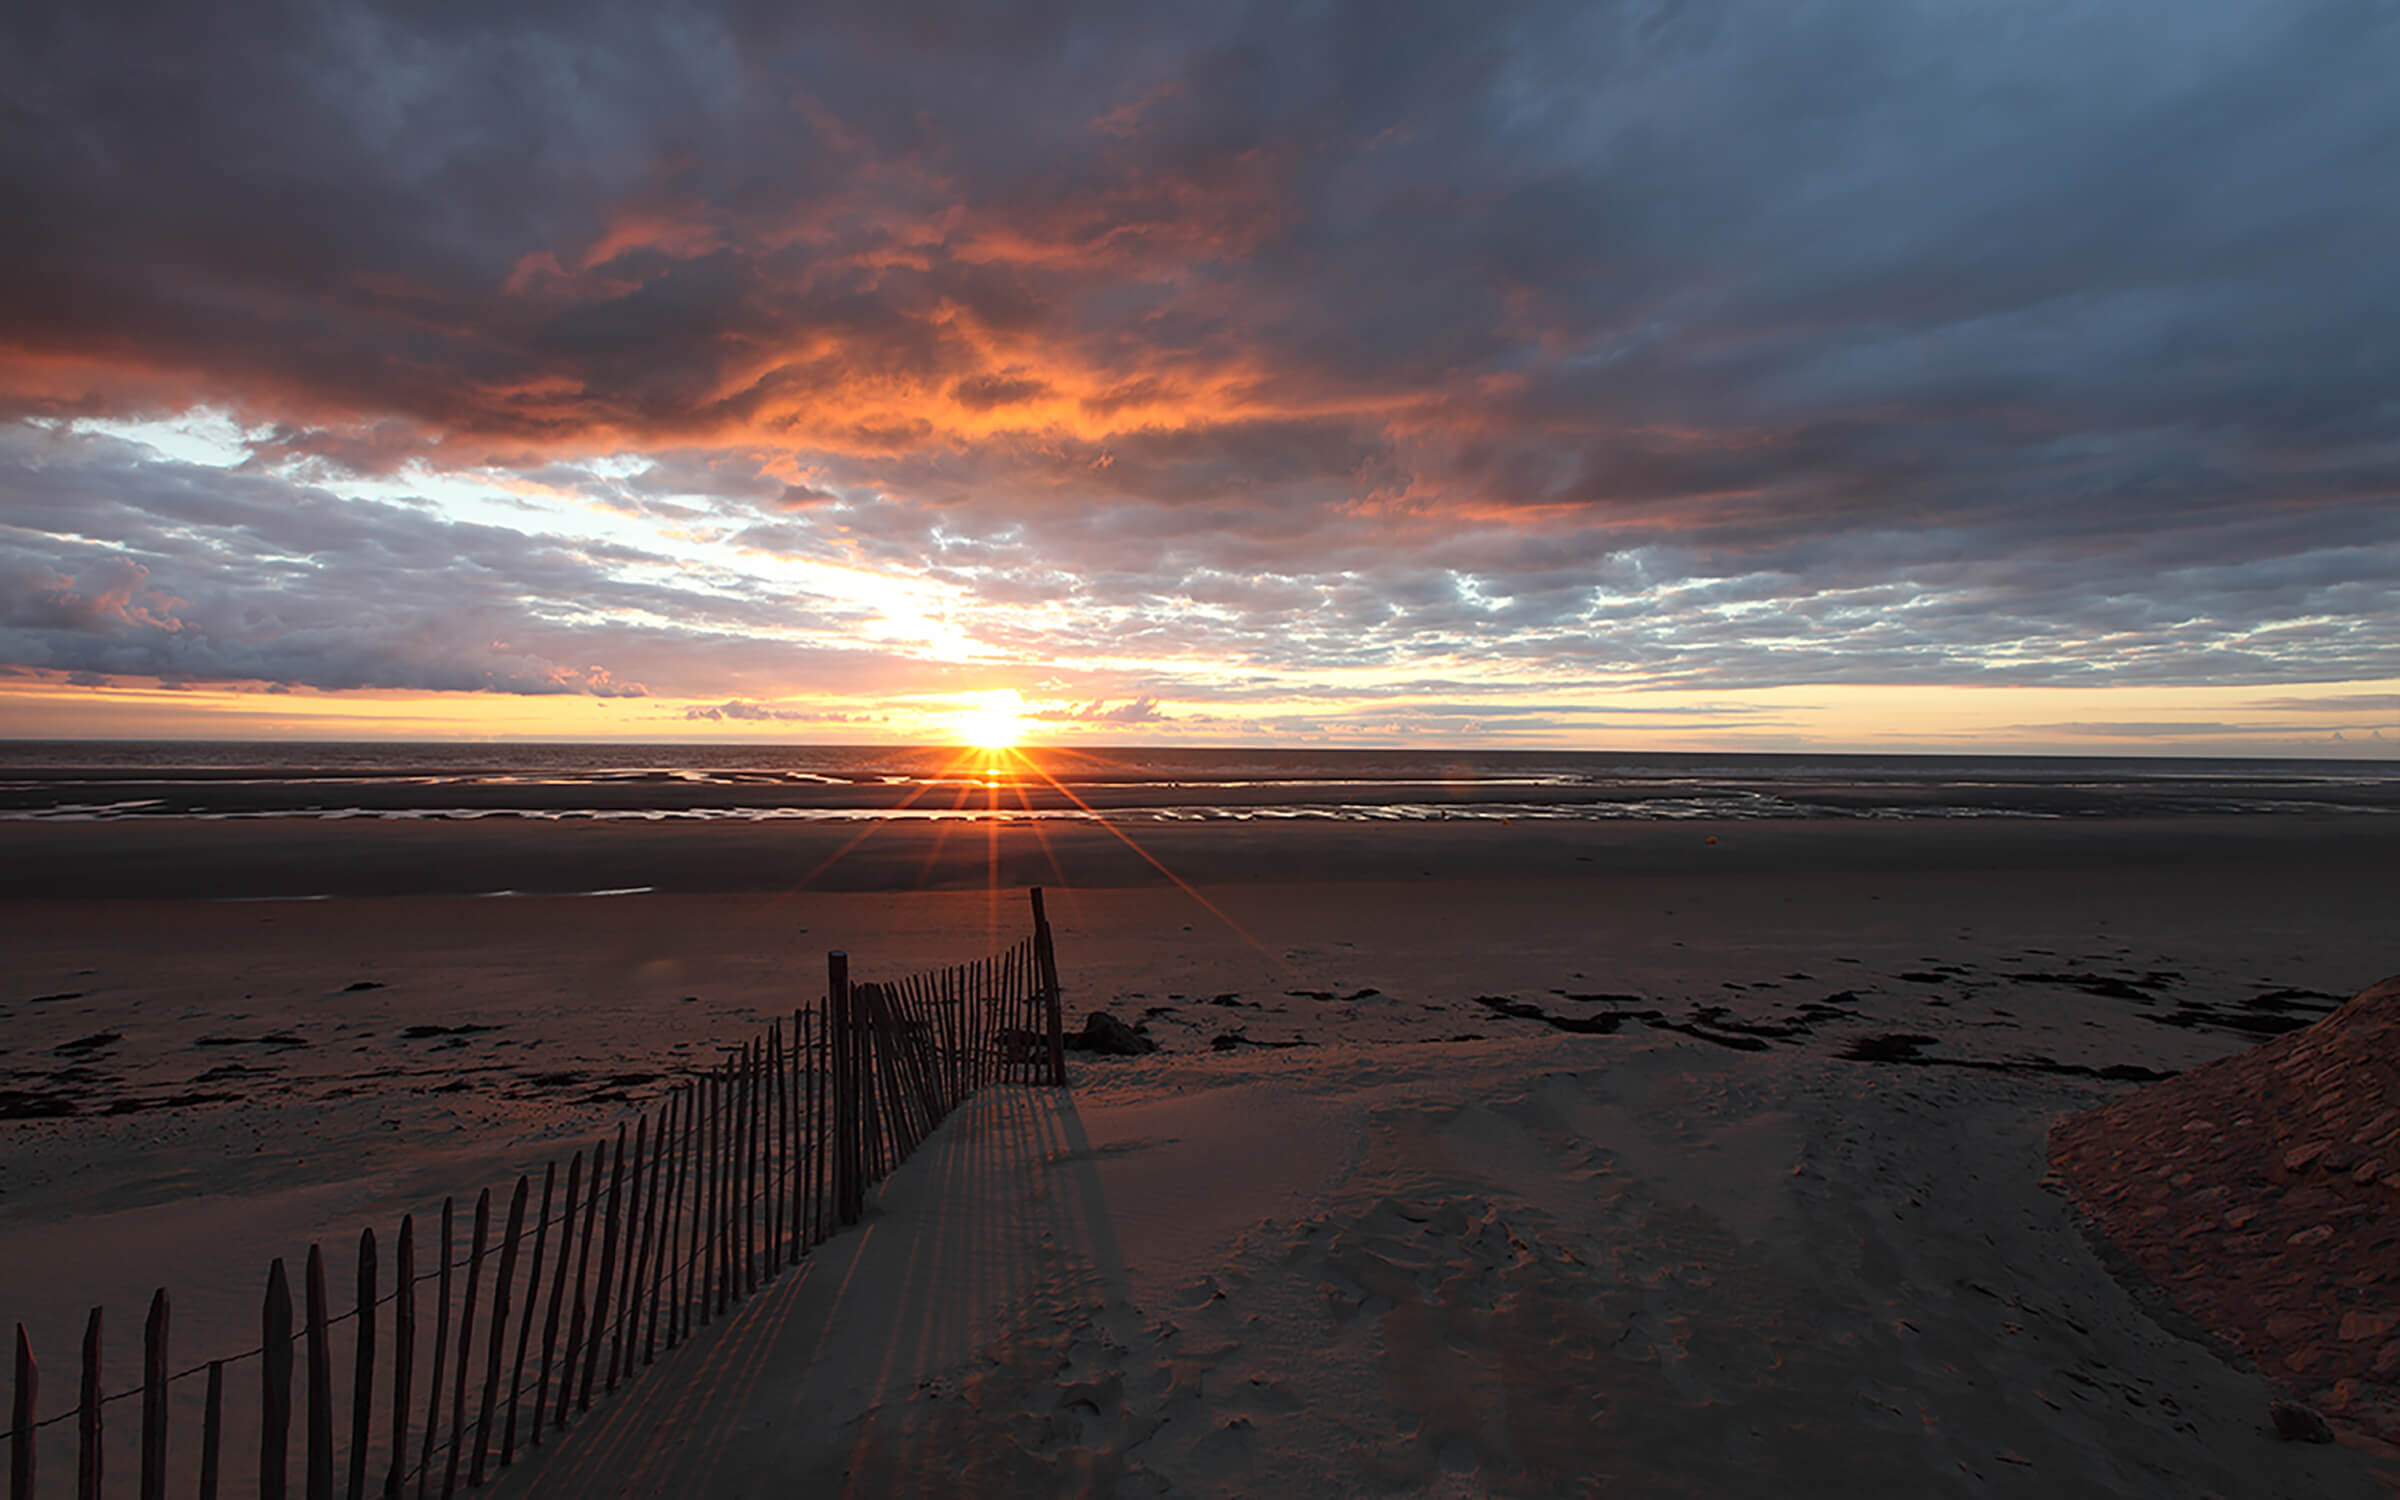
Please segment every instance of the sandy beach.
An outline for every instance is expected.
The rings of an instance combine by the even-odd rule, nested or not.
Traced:
[[[2369,1451],[2278,1443],[2266,1426],[2267,1383],[2155,1322],[2111,1275],[2043,1176],[2046,1132],[2068,1114],[2306,1022],[2400,966],[2387,932],[2399,880],[2375,817],[2063,821],[1146,827],[1133,846],[1089,825],[850,828],[741,825],[159,821],[0,828],[0,940],[10,954],[0,1215],[7,1306],[61,1373],[91,1303],[119,1319],[112,1388],[136,1370],[132,1330],[152,1285],[175,1287],[180,1348],[246,1347],[261,1266],[324,1239],[338,1279],[357,1229],[508,1178],[639,1109],[683,1069],[819,991],[828,947],[872,977],[971,957],[1024,931],[1024,885],[1049,888],[1072,1025],[1097,1008],[1147,1028],[1158,1054],[1075,1060],[1068,1090],[983,1095],[882,1189],[865,1224],[509,1480],[510,1492],[755,1495],[808,1483],[876,1492],[1105,1493],[1887,1493],[2337,1495],[2385,1493]]]
[[[2400,1],[2119,5],[788,3],[208,7],[25,0],[1,10],[0,234],[0,1335],[13,1335],[7,1500],[952,1497],[2400,1500],[2400,90]]]

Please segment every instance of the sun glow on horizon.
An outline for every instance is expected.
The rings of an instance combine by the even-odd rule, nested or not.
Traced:
[[[1023,714],[1024,700],[1016,689],[998,689],[971,695],[971,705],[959,714],[955,726],[958,737],[968,746],[989,751],[1011,749],[1020,743],[1029,726]]]

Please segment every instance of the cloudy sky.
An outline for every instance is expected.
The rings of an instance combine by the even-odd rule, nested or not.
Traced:
[[[2376,0],[1962,0],[1272,4],[242,4],[32,0],[0,18],[0,735],[922,738],[996,707],[1055,740],[2387,753],[2400,727],[2400,10]]]

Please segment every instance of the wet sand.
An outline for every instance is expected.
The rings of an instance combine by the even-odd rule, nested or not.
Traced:
[[[1206,824],[976,821],[843,823],[487,818],[469,820],[128,818],[109,822],[0,822],[0,900],[235,898],[566,893],[640,887],[665,893],[954,891],[1046,885],[1081,889],[1192,885],[1619,877],[1636,880],[1956,878],[2077,882],[2098,901],[2118,879],[2188,897],[2287,904],[2283,893],[2321,892],[2337,902],[2391,887],[2390,858],[2400,824],[2379,815],[2250,815],[2136,818],[1578,821],[1325,821],[1269,818]]]

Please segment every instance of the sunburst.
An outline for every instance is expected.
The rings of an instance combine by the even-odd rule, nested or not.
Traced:
[[[996,689],[972,695],[972,705],[959,713],[954,729],[964,744],[978,749],[993,751],[1012,749],[1022,740],[1030,725],[1023,714],[1024,700],[1016,689]]]

